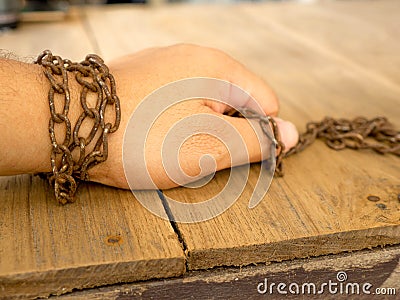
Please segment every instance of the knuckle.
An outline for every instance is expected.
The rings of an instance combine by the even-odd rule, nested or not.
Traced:
[[[167,47],[170,49],[177,52],[178,53],[189,53],[195,57],[196,58],[203,61],[206,57],[207,60],[219,61],[223,62],[228,60],[232,60],[229,55],[228,55],[224,52],[218,49],[199,45],[188,43],[180,43]]]
[[[280,107],[278,99],[275,93],[272,93],[271,96],[271,100],[273,101],[270,101],[268,109],[268,113],[273,116],[276,116],[278,114]]]
[[[223,142],[217,138],[213,136],[206,134],[196,134],[187,139],[183,145],[182,144],[181,153],[185,156],[190,156],[194,160],[198,160],[205,155],[210,155],[214,158],[217,163],[223,162],[227,157],[229,157],[227,149]]]

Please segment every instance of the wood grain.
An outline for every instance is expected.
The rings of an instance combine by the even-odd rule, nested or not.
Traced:
[[[362,72],[365,77],[370,77],[385,86],[391,86],[400,84],[400,77],[398,53],[400,52],[400,45],[394,37],[399,33],[399,22],[398,13],[400,6],[399,1],[351,1],[343,5],[340,1],[331,1],[323,2],[318,5],[289,4],[287,3],[280,6],[271,6],[263,18],[259,20],[259,25],[268,24],[281,31],[283,35],[291,36],[291,40],[298,40],[306,46],[314,49],[341,62],[343,67],[349,66]],[[255,6],[247,6],[243,8],[249,17],[257,18],[260,14]]]
[[[86,54],[96,52],[95,45],[86,31],[85,24],[80,11],[73,8],[69,13],[68,18],[61,22],[42,23],[21,23],[17,30],[6,32],[0,34],[0,49],[11,52],[23,60],[32,61],[45,49],[51,49],[53,53],[70,59],[74,61],[80,61],[84,58]]]
[[[156,217],[141,206],[130,192],[93,184],[86,184],[80,187],[78,202],[62,207],[56,203],[47,183],[37,177],[27,176],[0,177],[0,299],[21,297],[30,298],[64,293],[72,290],[116,283],[182,275],[185,270],[185,260],[183,251],[176,235],[169,222]],[[60,55],[79,61],[87,54],[95,51],[96,45],[91,39],[80,13],[76,11],[65,22],[24,24],[17,30],[0,35],[0,47],[33,61],[34,56],[47,48]],[[160,200],[156,194],[156,202]]]
[[[186,261],[188,270],[212,268],[218,266],[238,266],[329,254],[400,243],[400,207],[397,196],[400,192],[400,159],[392,156],[380,156],[370,152],[333,151],[318,142],[308,150],[285,161],[286,177],[274,180],[268,193],[256,208],[248,209],[248,202],[259,174],[259,165],[253,165],[245,190],[233,206],[217,218],[196,224],[172,224],[183,243],[179,242],[171,224],[156,217],[141,207],[131,193],[89,183],[82,187],[76,204],[64,207],[55,204],[46,184],[39,178],[27,176],[0,178],[0,297],[15,296],[30,297],[64,293],[75,288],[83,288],[115,283],[183,275]],[[351,118],[360,115],[371,117],[384,114],[400,128],[399,73],[399,40],[388,38],[398,33],[400,19],[395,16],[396,1],[387,0],[372,4],[368,1],[305,5],[277,3],[243,4],[231,6],[198,5],[175,5],[153,8],[122,6],[107,8],[88,8],[75,14],[65,22],[49,24],[24,24],[18,31],[0,35],[0,46],[23,56],[35,54],[46,48],[77,61],[89,52],[97,52],[107,60],[148,47],[181,42],[195,43],[219,48],[227,52],[267,80],[281,98],[281,117],[292,120],[301,130],[307,121],[321,119],[326,115]],[[212,182],[205,187],[193,190],[181,188],[165,191],[166,195],[188,203],[202,201],[218,193],[226,183],[230,171],[218,172]],[[126,292],[133,297],[142,289],[152,296],[164,288],[158,284],[133,287]],[[387,278],[387,285],[397,281],[398,273]],[[369,195],[380,196],[378,203],[366,200]],[[394,268],[394,255],[387,261]],[[172,280],[167,287],[179,288]],[[280,266],[286,270],[291,269],[285,263]],[[358,12],[368,17],[367,23]],[[380,272],[389,266],[384,263]],[[347,263],[353,262],[350,255]]]
[[[398,246],[385,249],[361,251],[357,253],[333,255],[310,259],[298,259],[294,261],[236,268],[221,268],[205,271],[195,271],[185,274],[183,278],[171,279],[167,281],[153,281],[106,287],[79,292],[61,296],[61,300],[74,299],[78,300],[111,299],[191,299],[195,294],[197,299],[263,299],[269,297],[275,299],[297,299],[303,296],[291,294],[280,295],[274,286],[272,294],[258,294],[257,289],[258,284],[267,282],[270,287],[273,283],[277,284],[282,282],[286,284],[296,283],[300,286],[304,283],[313,283],[319,288],[323,282],[337,282],[336,277],[338,272],[346,272],[348,279],[343,283],[358,283],[361,287],[365,283],[371,283],[371,293],[375,293],[375,288],[381,287],[394,288],[397,296],[400,286],[400,281],[387,284],[387,278],[398,272],[394,269],[400,257],[400,249]],[[302,295],[308,299],[348,299],[352,297],[359,299],[373,299],[374,295],[360,293],[360,295],[332,294],[326,288],[324,293],[319,295],[310,294]],[[394,299],[395,295],[391,294],[385,298],[381,295],[375,297],[385,299]]]
[[[311,149],[286,161],[286,178],[275,180],[263,202],[253,210],[248,209],[247,203],[257,178],[257,166],[253,167],[247,187],[238,202],[226,212],[215,219],[197,224],[176,224],[186,247],[189,269],[200,269],[228,265],[245,265],[250,263],[281,260],[354,250],[400,242],[400,212],[397,200],[400,174],[399,159],[394,157],[384,157],[368,152],[356,153],[348,150],[336,153],[317,142]],[[319,120],[326,115],[351,118],[360,115],[371,117],[378,115],[388,116],[398,127],[400,109],[398,96],[399,88],[397,83],[390,81],[392,75],[372,68],[368,70],[359,64],[371,53],[364,51],[345,51],[347,47],[337,48],[321,40],[336,37],[348,27],[353,28],[358,21],[350,16],[357,9],[347,10],[347,19],[322,7],[307,6],[262,4],[258,5],[241,5],[227,8],[214,6],[196,10],[183,6],[154,11],[143,11],[135,22],[145,21],[146,26],[140,34],[126,40],[120,54],[167,41],[190,42],[215,46],[228,52],[267,79],[280,95],[282,106],[282,116],[293,121],[300,127],[310,120]],[[180,188],[164,192],[172,198],[187,202],[196,202],[208,199],[219,192],[225,184],[228,172],[221,172],[208,186],[197,190]],[[385,35],[385,24],[377,23],[364,28],[360,25],[352,30],[352,35],[344,35],[343,45],[351,41],[361,49],[366,41],[353,39],[359,30],[363,37],[371,35],[372,27],[374,33]],[[107,11],[107,18],[112,19],[119,17],[107,31],[123,32],[120,28],[140,12],[135,9],[121,11],[117,8]],[[309,22],[306,17],[320,13],[323,17],[314,17],[312,25],[315,31],[323,32],[335,31],[331,24],[339,24],[338,34],[309,36],[302,29]],[[292,16],[291,23],[299,22],[298,26],[285,27],[288,7],[295,13],[305,17],[297,19]],[[370,194],[380,196],[387,209],[381,209],[366,199]],[[106,55],[112,56],[112,43],[98,35],[99,43],[105,50]],[[93,11],[88,22],[94,27],[101,26],[100,12]],[[399,65],[399,59],[393,58],[391,65]],[[392,41],[390,49],[398,47],[397,41]],[[333,21],[328,23],[324,21],[327,15]]]
[[[108,9],[106,17],[112,19],[119,17],[106,31],[123,32],[121,27],[138,14],[137,23],[144,21],[146,25],[142,32],[125,41],[120,54],[167,41],[190,42],[214,46],[226,51],[266,78],[277,91],[281,99],[283,117],[292,120],[301,128],[308,120],[320,120],[326,115],[351,118],[360,115],[371,117],[385,114],[399,127],[399,86],[392,79],[394,75],[384,68],[375,70],[372,65],[364,66],[363,62],[368,60],[368,56],[378,45],[373,40],[361,51],[367,36],[386,36],[385,23],[378,23],[363,27],[359,20],[350,16],[356,13],[356,8],[346,10],[346,19],[336,12],[332,14],[326,7],[304,6],[292,4],[276,5],[262,4],[258,5],[239,5],[226,8],[213,6],[195,10],[185,6],[172,7],[154,11]],[[286,177],[274,181],[268,194],[259,206],[252,210],[248,209],[247,204],[257,178],[257,166],[253,166],[248,185],[237,203],[223,214],[212,220],[196,224],[176,224],[186,247],[189,269],[200,269],[228,265],[245,265],[250,263],[281,260],[354,250],[400,242],[400,212],[397,200],[400,174],[399,159],[395,157],[384,157],[368,152],[357,153],[348,150],[337,153],[317,142],[312,148],[286,162]],[[194,190],[181,188],[164,192],[172,198],[187,202],[198,202],[209,198],[221,191],[228,175],[222,172],[206,187]],[[89,13],[89,24],[94,27],[102,26],[100,21],[104,16],[100,10]],[[110,40],[97,35],[99,43],[109,57],[113,55]],[[378,195],[386,206],[384,210],[365,199],[371,194]],[[343,37],[343,44],[353,43],[359,45],[354,49],[333,46],[339,36]],[[397,41],[391,41],[388,53],[399,46]],[[395,56],[390,63],[396,67],[400,62]],[[344,36],[345,28],[351,28],[350,33]],[[326,34],[338,27],[338,32]],[[358,33],[365,38],[355,39]],[[120,37],[112,37],[111,41],[117,41]],[[314,30],[304,30],[306,25]],[[293,18],[298,13],[300,18]]]
[[[5,177],[0,179],[0,292],[0,298],[15,297],[33,297],[64,293],[72,290],[123,282],[129,282],[154,278],[163,278],[182,275],[185,270],[184,257],[180,244],[169,222],[156,217],[143,208],[129,191],[122,191],[95,184],[85,184],[80,187],[75,205],[61,206],[57,204],[46,182],[39,177],[25,176]]]

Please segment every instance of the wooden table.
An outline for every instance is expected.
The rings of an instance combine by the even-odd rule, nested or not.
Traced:
[[[73,290],[127,282],[178,277],[170,280],[143,282],[75,292],[64,297],[78,299],[127,298],[135,296],[162,298],[174,297],[184,299],[195,293],[200,298],[257,297],[257,283],[267,277],[278,280],[313,278],[320,281],[335,278],[337,271],[344,270],[353,281],[370,280],[375,286],[400,287],[400,247],[394,246],[379,250],[364,250],[350,255],[346,252],[400,243],[400,158],[392,156],[381,156],[369,151],[333,151],[318,141],[310,149],[286,160],[286,177],[275,179],[263,201],[255,209],[248,209],[247,205],[259,166],[252,166],[249,182],[239,200],[223,214],[209,221],[192,224],[183,224],[166,221],[155,216],[140,205],[131,192],[89,183],[82,185],[77,203],[63,207],[56,204],[46,182],[36,177],[28,175],[0,178],[0,298],[45,296],[65,293]],[[14,52],[20,56],[33,56],[47,48],[73,60],[81,60],[88,52],[96,52],[107,60],[148,47],[184,42],[197,43],[222,49],[265,78],[278,93],[281,103],[281,117],[291,120],[303,131],[306,121],[321,119],[325,116],[352,118],[359,115],[370,117],[384,115],[400,128],[400,2],[395,0],[367,1],[325,1],[308,5],[295,3],[244,3],[232,5],[174,5],[154,7],[137,6],[90,7],[75,9],[66,21],[51,23],[24,23],[18,30],[0,35],[0,47]],[[217,193],[228,176],[227,172],[221,172],[205,187],[195,191],[182,188],[164,191],[167,195],[187,201],[203,200]],[[369,195],[380,196],[379,203],[366,200]]]

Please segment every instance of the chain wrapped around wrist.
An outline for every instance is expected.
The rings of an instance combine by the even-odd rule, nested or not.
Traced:
[[[75,194],[79,181],[89,180],[88,170],[98,164],[105,161],[108,156],[108,135],[116,131],[120,124],[121,115],[120,102],[116,92],[116,86],[114,78],[109,72],[108,68],[100,57],[93,54],[87,55],[84,61],[78,63],[53,55],[50,50],[45,50],[38,57],[35,63],[43,66],[45,75],[50,83],[48,98],[50,111],[49,128],[49,134],[52,148],[50,160],[52,172],[41,174],[48,178],[50,184],[54,186],[55,197],[60,204],[64,204],[75,201]],[[68,114],[71,102],[71,93],[68,80],[69,73],[74,75],[75,79],[80,86],[79,98],[82,110],[75,125],[71,124]],[[81,128],[84,121],[92,124],[91,130],[87,136],[81,136]],[[114,118],[113,123],[104,121],[106,109],[113,110]],[[62,125],[65,129],[65,134],[62,141],[56,139],[56,126],[61,130]],[[89,95],[96,98],[96,105],[91,107],[87,100]],[[56,112],[56,107],[63,107],[60,111]],[[92,150],[86,154],[88,149]]]
[[[49,134],[52,147],[50,160],[52,173],[43,173],[54,187],[55,195],[58,202],[62,204],[73,202],[77,186],[79,181],[89,180],[88,170],[98,164],[105,161],[108,156],[108,135],[118,129],[121,117],[120,101],[116,93],[116,86],[114,78],[109,72],[108,68],[100,57],[96,55],[88,55],[84,61],[76,63],[54,55],[48,49],[37,57],[36,63],[43,66],[45,75],[50,83],[48,98],[51,117],[49,121]],[[389,153],[400,156],[400,134],[386,118],[380,117],[369,119],[358,117],[353,120],[326,118],[320,122],[311,122],[307,124],[306,132],[300,135],[299,141],[295,147],[286,152],[280,137],[279,129],[274,119],[270,116],[263,116],[248,108],[241,108],[237,113],[242,117],[258,120],[264,133],[275,145],[276,149],[275,172],[276,176],[283,176],[283,166],[282,161],[286,157],[299,152],[310,145],[317,139],[322,139],[330,147],[336,150],[347,148],[356,149],[371,149],[382,154]],[[82,111],[73,129],[68,114],[71,101],[71,94],[68,82],[68,73],[74,74],[76,80],[81,87],[79,95]],[[55,133],[57,124],[65,127],[65,133],[63,142],[58,141]],[[80,136],[83,121],[92,123],[92,128],[87,136]],[[114,116],[113,124],[105,121],[105,111],[109,108],[114,111]],[[97,97],[95,106],[90,108],[87,100],[89,95]],[[57,106],[62,106],[62,111],[56,112],[56,101],[60,102]],[[91,153],[86,153],[89,147]],[[270,132],[272,128],[272,137]]]

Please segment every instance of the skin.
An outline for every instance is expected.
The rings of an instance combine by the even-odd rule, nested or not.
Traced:
[[[279,108],[277,97],[268,85],[259,77],[251,72],[244,66],[226,54],[218,50],[192,45],[181,44],[162,48],[151,48],[107,63],[117,83],[117,92],[121,102],[122,114],[120,129],[109,136],[109,156],[107,161],[89,170],[90,180],[121,188],[129,188],[124,175],[122,159],[122,148],[125,129],[132,113],[140,102],[149,94],[161,86],[180,79],[194,77],[208,77],[222,79],[237,85],[251,94],[258,102],[266,114],[276,116]],[[50,116],[47,99],[49,84],[43,73],[42,67],[7,59],[0,59],[0,79],[1,83],[0,96],[0,175],[9,175],[50,171],[49,155],[51,147],[48,135],[48,120]],[[183,102],[168,109],[155,123],[150,132],[146,145],[146,163],[152,179],[158,188],[169,188],[177,186],[164,171],[160,155],[163,139],[169,128],[176,122],[193,114],[206,113],[220,117],[235,127],[243,137],[249,153],[249,160],[254,163],[262,159],[262,151],[257,135],[246,119],[227,116],[230,108],[224,104],[209,100],[199,99]],[[183,144],[179,153],[179,159],[183,171],[192,177],[200,173],[199,160],[205,153],[214,157],[218,171],[230,167],[230,155],[223,143],[210,135],[200,134],[187,139]],[[293,124],[276,118],[281,134],[281,138],[288,149],[294,146],[298,139],[298,133]],[[73,100],[71,104],[69,118],[74,125],[80,113],[79,92],[79,86],[71,75],[69,82]],[[57,128],[62,136],[64,128]]]

